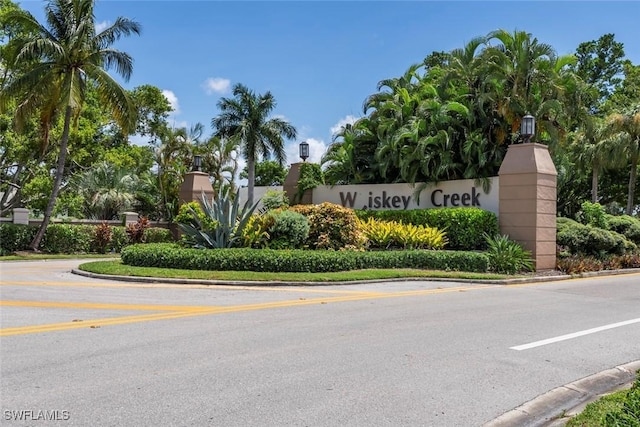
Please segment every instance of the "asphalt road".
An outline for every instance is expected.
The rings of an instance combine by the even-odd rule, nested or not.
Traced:
[[[75,276],[68,272],[81,261],[2,262],[0,264],[1,327],[0,331],[1,425],[124,426],[478,426],[558,386],[640,358],[640,274],[510,286],[418,281],[346,286],[297,288],[254,288],[122,283]]]

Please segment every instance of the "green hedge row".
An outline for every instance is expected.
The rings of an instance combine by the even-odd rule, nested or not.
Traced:
[[[226,249],[211,249],[207,250],[184,248],[176,244],[130,245],[122,250],[121,257],[124,264],[135,266],[221,271],[229,270],[271,272],[320,272],[341,271],[371,268],[413,268],[478,272],[488,272],[488,257],[479,252],[411,250],[397,251],[373,251],[369,252],[353,251],[281,250],[240,248]]]
[[[497,217],[494,213],[477,208],[436,208],[432,209],[398,210],[384,210],[380,211],[366,210],[359,210],[355,211],[358,217],[364,220],[371,218],[387,221],[395,221],[432,227],[445,231],[449,242],[446,248],[454,250],[474,250],[487,248],[484,233],[490,236],[499,234],[498,222]]]
[[[569,249],[570,253],[575,254],[590,255],[602,257],[608,254],[620,255],[637,250],[636,244],[625,238],[625,236],[616,232],[603,229],[589,225],[584,225],[571,220],[563,219],[558,219],[557,244],[561,246]]]
[[[48,253],[62,253],[66,254],[79,253],[99,252],[100,245],[96,238],[96,226],[63,224],[52,224],[48,226],[39,249]],[[28,250],[30,244],[38,230],[38,226],[0,223],[0,256],[7,255],[17,251]],[[122,226],[111,226],[111,237],[105,249],[109,252],[119,252],[127,245],[132,244],[126,232],[126,228]],[[170,231],[166,229],[152,227],[144,230],[144,242],[169,242],[173,241]]]

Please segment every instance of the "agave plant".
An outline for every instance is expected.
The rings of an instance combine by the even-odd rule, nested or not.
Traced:
[[[180,223],[179,227],[184,234],[186,242],[196,248],[227,248],[241,245],[243,231],[259,202],[250,205],[248,200],[240,209],[239,189],[232,198],[229,189],[220,187],[217,196],[208,201],[203,192],[200,200],[204,212],[210,221],[200,219],[198,213],[189,205],[193,218],[191,223]],[[217,224],[213,229],[208,224]]]

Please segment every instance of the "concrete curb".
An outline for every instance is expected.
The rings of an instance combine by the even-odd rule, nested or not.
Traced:
[[[574,415],[587,404],[603,395],[631,385],[636,378],[636,373],[640,368],[640,360],[618,366],[553,389],[483,425],[483,427],[505,427],[509,426],[530,427],[544,427],[563,426],[568,420],[568,416]]]
[[[494,280],[443,278],[430,278],[424,277],[398,278],[367,280],[343,281],[319,282],[275,281],[236,281],[193,279],[165,278],[134,276],[107,275],[88,272],[72,268],[71,273],[92,278],[141,283],[158,283],[213,286],[217,285],[236,286],[325,286],[351,285],[392,282],[422,281],[443,282],[454,282],[474,284],[516,285],[517,284],[536,283],[567,280],[572,279],[614,275],[631,274],[640,273],[640,269],[608,270],[571,275],[537,276],[510,279]]]
[[[376,279],[369,280],[310,282],[286,281],[238,281],[195,279],[166,278],[152,277],[109,275],[93,273],[77,269],[72,269],[71,273],[92,278],[143,283],[160,283],[194,285],[204,285],[259,286],[327,286],[348,285],[416,281],[447,282],[456,282],[474,284],[489,284],[502,285],[567,280],[575,277],[567,275],[495,280],[447,278],[414,277],[402,278]]]

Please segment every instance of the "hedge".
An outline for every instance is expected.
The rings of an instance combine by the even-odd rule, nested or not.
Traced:
[[[447,248],[454,250],[474,250],[487,248],[484,233],[491,236],[499,234],[498,222],[497,217],[494,213],[477,208],[434,208],[432,209],[398,210],[383,210],[379,211],[367,210],[357,210],[355,215],[364,220],[371,218],[387,221],[393,221],[433,227],[446,232],[448,240]]]
[[[240,248],[222,249],[194,249],[181,247],[177,244],[144,244],[128,246],[122,250],[121,257],[124,264],[135,266],[221,271],[229,270],[240,271],[285,272],[320,272],[341,271],[370,268],[416,268],[476,272],[488,272],[488,259],[486,255],[477,252],[413,250],[395,251],[369,251],[283,250]]]
[[[593,256],[602,257],[608,254],[622,255],[627,252],[631,252],[637,248],[635,244],[627,239],[621,234],[589,225],[585,225],[571,221],[564,220],[559,223],[557,235],[557,244],[561,246],[567,247],[572,254],[593,255]]]
[[[63,253],[68,254],[79,253],[98,252],[99,245],[96,239],[96,226],[63,224],[49,224],[39,249],[47,253]],[[37,233],[38,227],[34,225],[21,225],[6,223],[0,223],[0,257],[18,251],[28,250],[31,242]],[[111,240],[106,247],[107,251],[120,252],[123,247],[130,244],[125,227],[119,226],[112,226]],[[151,243],[160,242],[169,242],[173,241],[170,231],[166,229],[151,227],[144,231],[144,240]]]

